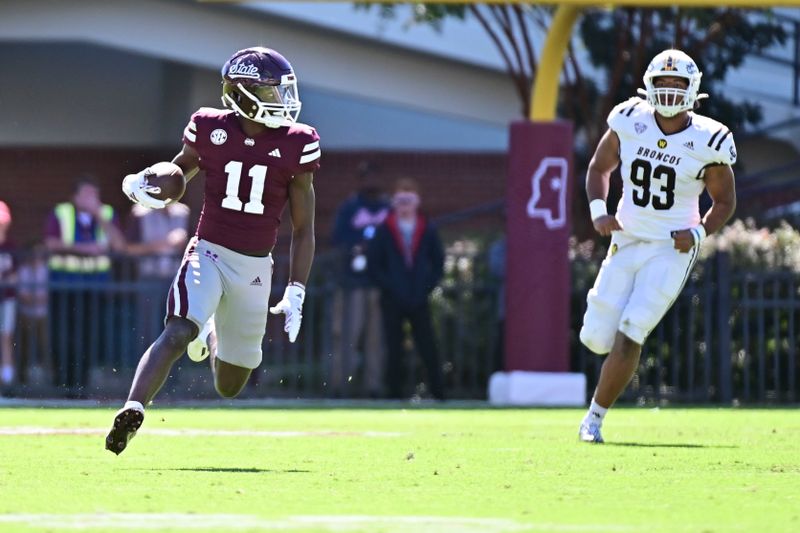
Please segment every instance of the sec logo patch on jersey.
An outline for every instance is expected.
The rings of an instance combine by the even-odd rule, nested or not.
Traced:
[[[211,142],[215,145],[220,145],[224,144],[227,140],[228,136],[227,132],[223,129],[216,129],[211,132],[210,137]]]

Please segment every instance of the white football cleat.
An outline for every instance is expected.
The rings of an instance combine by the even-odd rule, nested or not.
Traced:
[[[191,341],[187,347],[187,354],[190,359],[195,362],[201,362],[209,356],[210,350],[207,341],[209,335],[214,329],[214,316],[212,316],[204,325],[202,329],[194,340]]]
[[[579,437],[582,442],[596,443],[600,444],[605,443],[601,434],[601,426],[597,424],[583,422],[579,429]]]

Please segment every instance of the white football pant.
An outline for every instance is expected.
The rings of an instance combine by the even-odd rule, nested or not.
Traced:
[[[592,351],[598,354],[608,354],[611,349],[618,330],[637,343],[642,345],[677,297],[688,278],[697,256],[697,247],[693,248],[687,253],[681,253],[674,248],[674,240],[643,241],[626,236],[621,232],[614,232],[609,252],[587,297],[587,307],[580,335],[581,342]]]

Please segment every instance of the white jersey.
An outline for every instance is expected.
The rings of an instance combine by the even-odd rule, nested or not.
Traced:
[[[624,229],[625,234],[643,240],[669,239],[672,231],[691,228],[700,223],[699,198],[704,189],[703,177],[706,168],[718,165],[734,165],[737,155],[732,133],[726,126],[710,118],[689,112],[690,120],[686,128],[674,134],[664,134],[656,122],[654,108],[637,96],[616,106],[607,117],[608,126],[618,135],[620,146],[620,167],[623,183],[623,193],[617,208],[617,217]]]

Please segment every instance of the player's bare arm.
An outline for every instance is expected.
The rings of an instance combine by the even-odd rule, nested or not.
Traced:
[[[736,206],[736,197],[734,175],[732,168],[728,165],[716,165],[707,168],[704,175],[704,180],[708,193],[712,200],[712,205],[702,220],[705,236],[713,233],[721,229],[734,213]],[[686,254],[694,245],[698,244],[698,236],[689,229],[673,232],[674,248]]]
[[[295,342],[299,333],[302,317],[302,307],[305,296],[305,287],[313,260],[315,246],[314,223],[315,195],[313,187],[313,172],[305,172],[294,176],[288,188],[288,193],[290,208],[290,215],[293,228],[290,255],[290,271],[289,280],[282,300],[269,310],[273,315],[285,314],[284,330],[288,335],[290,342]]]
[[[199,169],[200,155],[194,147],[184,143],[181,151],[172,159],[172,163],[176,164],[182,169],[184,178],[187,183],[198,173]]]
[[[720,230],[732,216],[736,208],[736,197],[734,173],[731,167],[727,165],[710,166],[706,171],[704,179],[707,191],[712,200],[712,206],[705,215],[702,222],[708,235]]]
[[[290,217],[293,226],[290,257],[290,280],[306,284],[313,260],[315,245],[314,219],[315,205],[315,194],[313,186],[313,173],[296,174],[288,190],[289,197]]]
[[[619,138],[613,130],[609,129],[600,140],[588,168],[586,182],[586,191],[589,202],[594,228],[603,237],[610,236],[612,231],[622,230],[622,227],[617,219],[612,215],[607,214],[605,204],[609,190],[611,173],[616,169],[620,162],[619,153]]]

